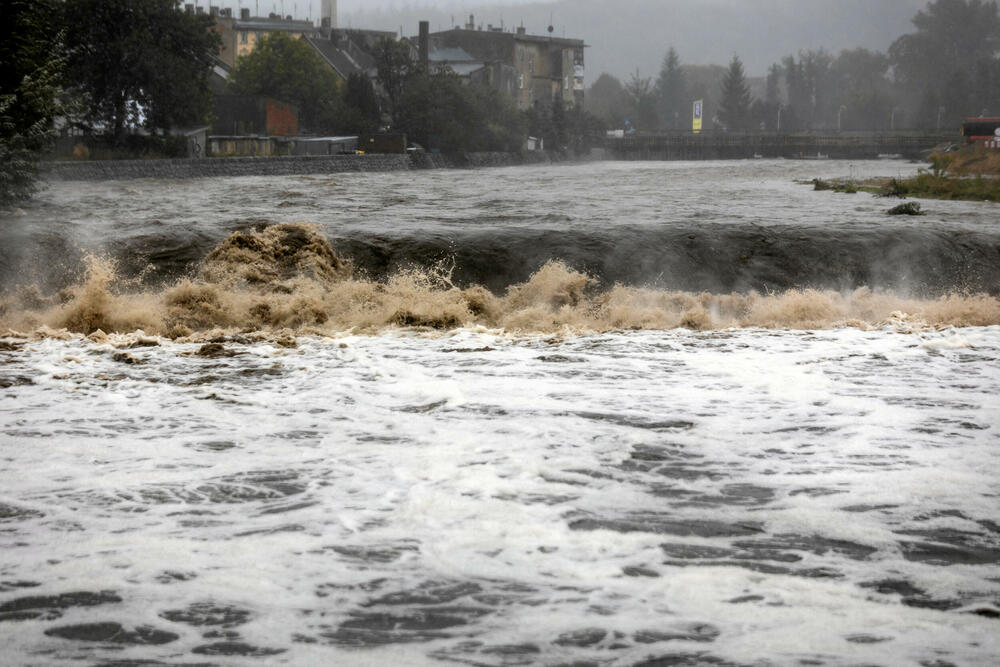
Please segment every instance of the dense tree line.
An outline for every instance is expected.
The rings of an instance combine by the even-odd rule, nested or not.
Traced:
[[[623,127],[626,119],[640,131],[680,130],[690,131],[693,100],[704,100],[706,129],[789,131],[831,130],[954,129],[965,117],[1000,114],[1000,19],[996,0],[933,0],[913,18],[914,32],[899,37],[884,54],[860,48],[832,54],[822,49],[799,51],[772,65],[764,79],[748,79],[737,56],[727,68],[686,66],[671,46],[656,80],[642,78],[637,72],[624,84],[606,73],[596,80],[587,93],[587,108],[612,127]]]
[[[62,110],[58,102],[59,86],[64,64],[58,44],[60,35],[50,32],[45,19],[46,12],[52,9],[52,3],[47,0],[13,0],[0,6],[0,132],[0,206],[7,206],[29,196],[34,192],[37,156],[47,145],[53,134],[53,120]]]

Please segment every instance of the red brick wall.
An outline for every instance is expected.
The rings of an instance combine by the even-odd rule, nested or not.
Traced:
[[[298,119],[296,109],[290,105],[268,99],[266,109],[266,133],[270,136],[293,136],[298,134]]]

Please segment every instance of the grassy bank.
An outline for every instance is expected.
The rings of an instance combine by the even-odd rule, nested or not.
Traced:
[[[800,182],[813,185],[815,190],[826,190],[848,194],[866,192],[880,196],[905,198],[909,197],[933,199],[981,201],[1000,201],[1000,150],[992,150],[979,147],[972,147],[953,152],[930,155],[928,169],[922,169],[915,177],[902,179],[890,178],[880,178],[857,181],[843,179],[827,181],[816,179]]]

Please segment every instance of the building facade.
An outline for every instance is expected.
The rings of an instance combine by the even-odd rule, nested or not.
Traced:
[[[317,36],[320,30],[309,21],[293,19],[272,14],[268,17],[251,17],[249,9],[243,8],[240,18],[234,18],[226,14],[216,14],[215,31],[220,35],[222,42],[219,58],[231,67],[235,66],[237,59],[254,51],[258,44],[270,35],[280,32],[286,33],[294,39]]]
[[[549,105],[558,98],[568,106],[583,104],[586,43],[581,40],[529,35],[522,26],[511,32],[489,26],[485,29],[476,28],[471,16],[469,25],[431,34],[431,52],[459,49],[468,54],[477,62],[483,63],[485,77],[482,82],[510,95],[522,109]]]

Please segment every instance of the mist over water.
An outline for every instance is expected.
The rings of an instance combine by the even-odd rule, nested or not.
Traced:
[[[0,663],[7,665],[341,664],[600,665],[992,665],[1000,651],[1000,482],[1000,239],[994,203],[925,202],[930,214],[910,220],[886,216],[890,201],[815,191],[793,179],[906,175],[916,168],[906,163],[754,163],[597,164],[555,167],[328,176],[54,184],[22,212],[4,215],[5,241],[0,252]]]

